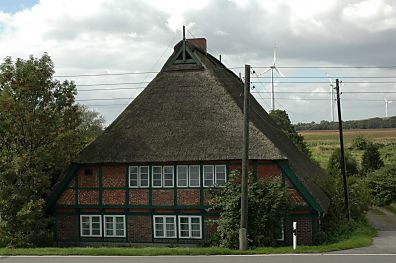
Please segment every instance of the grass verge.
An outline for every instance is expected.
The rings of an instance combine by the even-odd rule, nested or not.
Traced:
[[[75,255],[98,256],[149,256],[172,255],[215,255],[260,254],[274,254],[297,253],[318,253],[349,249],[359,247],[367,246],[371,244],[373,238],[376,234],[376,230],[368,225],[363,225],[354,231],[350,238],[343,240],[339,242],[325,245],[315,246],[298,246],[296,250],[294,250],[290,247],[263,247],[245,251],[233,250],[225,248],[215,247],[204,247],[184,248],[178,247],[174,248],[166,247],[147,247],[141,248],[119,247],[100,247],[96,248],[90,247],[60,248],[56,247],[40,248],[0,248],[0,255],[6,256],[19,255],[30,255],[34,256],[53,255]]]

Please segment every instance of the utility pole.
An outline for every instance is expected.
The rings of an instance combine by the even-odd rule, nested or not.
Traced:
[[[249,149],[249,107],[250,85],[250,65],[245,65],[245,72],[244,95],[244,103],[243,136],[243,142],[242,165],[242,172],[241,195],[241,215],[240,219],[239,240],[239,250],[247,250],[247,233],[248,211],[248,163],[249,155],[248,157]]]
[[[344,189],[345,207],[347,211],[347,217],[349,221],[351,218],[349,203],[349,196],[348,192],[347,175],[346,166],[344,149],[343,134],[342,122],[341,113],[340,92],[339,89],[339,79],[336,79],[336,85],[335,90],[336,88],[337,103],[338,113],[339,133],[340,146],[341,156],[341,167],[343,178]]]

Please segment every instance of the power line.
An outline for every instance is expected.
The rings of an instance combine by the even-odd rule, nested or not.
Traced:
[[[295,68],[316,69],[333,69],[331,68],[338,69],[381,69],[391,69],[396,68],[396,66],[394,65],[385,66],[387,65],[383,66],[280,66],[277,68],[286,68],[286,69],[290,68],[294,69]],[[255,68],[268,68],[268,66],[255,66]]]
[[[348,84],[396,84],[396,80],[394,81],[344,81],[341,83]],[[278,81],[277,84],[327,84],[330,82],[322,81]],[[250,83],[259,83],[270,84],[273,82],[267,81],[254,81]]]
[[[78,84],[75,86],[79,87],[96,86],[110,86],[125,85],[129,85],[144,84],[151,83],[150,82],[145,82],[147,81],[143,82],[128,82],[112,83],[103,83],[87,84]]]
[[[79,99],[75,100],[80,102],[83,101],[104,101],[119,100],[133,99],[135,98],[127,97],[120,97],[118,98],[101,98],[85,99]]]
[[[134,90],[143,89],[147,87],[126,87],[124,88],[102,88],[86,89],[78,89],[78,92],[82,92],[99,91],[106,91],[123,90]]]
[[[132,97],[118,97],[116,98],[101,98],[83,99],[79,99],[75,100],[80,102],[83,101],[104,101],[121,100],[125,100],[136,99]],[[297,100],[295,101],[304,100],[317,100],[322,101],[320,100],[325,100],[327,101],[329,99],[319,98],[279,98],[277,99],[284,100]],[[384,100],[374,99],[344,99],[342,100],[353,101],[380,101],[382,102]],[[269,98],[260,97],[259,99],[265,100],[263,99],[271,99]],[[396,100],[394,99],[389,99],[392,100]]]
[[[392,94],[396,94],[396,91],[343,91],[342,94],[382,94],[387,93]],[[274,93],[282,93],[289,94],[287,93],[294,94],[329,94],[332,92],[322,91],[278,91]],[[250,92],[259,94],[264,93],[271,93],[268,91],[263,92],[258,91],[254,92]]]
[[[294,79],[325,79],[329,78],[336,79],[336,78],[343,79],[349,79],[347,78],[354,79],[360,79],[358,78],[365,79],[380,79],[382,78],[387,79],[391,79],[396,78],[396,76],[330,76],[326,77],[318,76],[288,76],[285,78]],[[256,74],[257,76],[251,78],[267,79],[271,79],[271,77],[265,76],[259,76]],[[283,77],[275,76],[274,75],[274,79],[284,79]]]
[[[108,76],[116,76],[127,75],[131,75],[150,74],[155,74],[160,72],[152,71],[148,71],[146,72],[133,72],[115,73],[103,73],[89,74],[85,74],[67,75],[55,75],[54,77],[60,78],[73,77],[89,77]]]

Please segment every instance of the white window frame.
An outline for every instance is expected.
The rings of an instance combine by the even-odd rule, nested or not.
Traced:
[[[218,182],[217,173],[217,169],[220,167],[224,168],[224,172],[225,176],[224,184],[227,182],[227,169],[226,165],[215,165],[214,174],[214,185],[218,187],[223,187],[224,185],[219,185]]]
[[[138,184],[140,188],[149,188],[150,186],[150,167],[148,166],[139,166],[138,171],[139,175],[138,180],[139,180],[139,184]],[[147,174],[148,176],[147,181],[147,185],[142,185],[142,178],[141,180],[142,176],[142,168],[146,168],[147,170]]]
[[[150,171],[149,166],[129,166],[128,171],[128,180],[129,188],[149,188],[150,184]],[[145,185],[142,186],[141,181],[141,169],[143,168],[147,168],[148,172],[148,184],[147,186]],[[136,168],[137,170],[137,184],[136,186],[132,186],[131,183],[131,171],[130,173],[131,168]]]
[[[199,188],[201,185],[201,172],[200,165],[190,165],[188,168],[188,186],[191,188]],[[196,186],[192,186],[191,183],[191,167],[198,167],[198,185]]]
[[[102,235],[102,216],[100,215],[80,215],[80,236],[83,237],[101,237]],[[93,235],[92,232],[92,218],[95,217],[99,218],[100,232],[98,235]],[[89,219],[89,228],[90,234],[88,235],[83,234],[83,217],[88,217]]]
[[[189,166],[187,165],[177,165],[176,170],[176,174],[177,187],[188,187],[189,185]],[[186,169],[186,185],[180,185],[179,182],[179,169],[183,168],[182,167]]]
[[[154,238],[161,238],[170,239],[177,238],[177,233],[176,216],[174,215],[154,215],[153,218],[153,230]],[[173,221],[174,231],[174,236],[167,236],[166,225],[166,218],[173,218],[174,222]],[[164,236],[157,236],[156,222],[156,218],[162,218],[163,220],[163,224],[162,222]]]
[[[161,166],[152,166],[152,188],[162,188],[163,186],[163,167]],[[161,170],[161,181],[160,179],[161,185],[159,186],[155,186],[154,183],[154,169],[156,168],[160,168]]]
[[[202,216],[193,216],[195,215],[189,216],[185,215],[182,215],[178,216],[178,234],[180,239],[202,239]],[[198,218],[200,227],[199,232],[200,233],[199,237],[193,237],[192,234],[192,227],[191,219],[193,218]],[[189,236],[187,237],[182,237],[181,232],[181,218],[188,218],[188,226]]]
[[[214,165],[203,165],[203,174],[202,172],[203,180],[203,186],[206,187],[211,187],[215,186],[215,169]],[[206,184],[205,175],[205,168],[208,168],[206,167],[211,167],[213,171],[212,178],[213,178],[212,181],[212,185],[208,185]]]
[[[126,222],[125,215],[104,215],[103,221],[104,223],[104,237],[126,237]],[[123,235],[117,235],[116,232],[116,218],[123,218]],[[112,221],[113,227],[113,235],[108,235],[107,233],[107,229],[106,218],[113,218],[113,223]]]
[[[174,188],[174,184],[175,172],[174,166],[163,166],[162,169],[162,184],[163,188]],[[172,170],[172,185],[170,185],[166,186],[165,183],[166,179],[165,181],[165,168],[171,168]]]

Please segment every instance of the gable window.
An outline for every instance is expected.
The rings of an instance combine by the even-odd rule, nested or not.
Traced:
[[[102,234],[102,225],[101,216],[99,215],[81,215],[80,218],[80,232],[82,237],[100,237]]]
[[[157,238],[176,238],[176,216],[155,216],[153,217],[154,225],[154,237]]]
[[[105,215],[104,218],[104,236],[107,237],[124,237],[126,236],[125,229],[126,229],[125,222],[125,216],[123,215]]]
[[[147,166],[129,166],[129,187],[134,188],[145,188],[149,187],[149,167]]]
[[[179,216],[179,238],[198,239],[202,238],[201,216]]]

